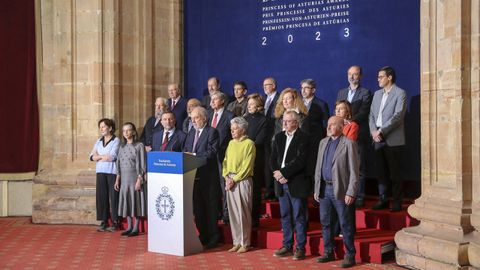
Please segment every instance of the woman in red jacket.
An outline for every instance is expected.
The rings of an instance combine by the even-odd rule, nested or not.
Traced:
[[[352,115],[351,110],[351,105],[348,101],[344,100],[340,100],[336,102],[335,107],[335,115],[344,119],[344,125],[343,134],[348,138],[353,141],[356,141],[358,137],[359,125],[355,122],[351,120]]]

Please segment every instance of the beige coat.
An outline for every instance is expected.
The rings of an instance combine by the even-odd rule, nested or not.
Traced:
[[[359,160],[356,142],[347,139],[345,136],[341,135],[340,140],[336,149],[332,162],[332,178],[335,197],[340,200],[344,200],[346,194],[352,197],[356,197],[359,187]],[[322,180],[321,170],[323,162],[323,157],[328,141],[331,137],[326,137],[320,142],[319,147],[317,162],[315,170],[315,187],[314,192],[318,194],[320,198],[323,198],[324,192],[325,184]]]

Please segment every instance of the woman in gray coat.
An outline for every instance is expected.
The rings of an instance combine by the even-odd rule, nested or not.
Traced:
[[[123,231],[121,236],[138,236],[139,218],[146,216],[146,192],[144,192],[145,174],[145,152],[143,144],[138,141],[138,134],[133,123],[128,122],[123,125],[122,132],[121,146],[120,146],[117,158],[117,176],[115,184],[115,189],[120,191],[118,211],[119,215],[127,218],[128,226],[127,230]],[[132,227],[132,221],[135,216],[135,221]]]

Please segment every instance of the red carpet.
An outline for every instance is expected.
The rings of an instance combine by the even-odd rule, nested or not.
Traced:
[[[279,259],[272,256],[272,251],[267,249],[255,249],[242,255],[225,252],[231,245],[226,245],[204,253],[185,257],[178,257],[147,252],[147,238],[145,234],[130,238],[120,237],[120,231],[111,233],[105,232],[96,232],[96,226],[80,225],[42,225],[32,224],[30,218],[23,217],[19,218],[0,218],[0,269],[158,269],[276,269],[338,269],[339,261],[320,265],[315,262],[315,257],[309,256],[306,260],[295,262],[288,258]],[[402,269],[393,263],[382,265],[362,263],[353,269]]]

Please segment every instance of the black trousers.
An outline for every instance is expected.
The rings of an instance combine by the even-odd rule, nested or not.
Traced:
[[[217,223],[217,219],[219,212],[219,204],[221,200],[221,192],[219,188],[217,179],[210,180],[210,182],[206,179],[199,179],[197,178],[194,183],[193,194],[193,208],[196,226],[199,232],[199,237],[202,244],[206,245],[209,243],[220,241],[220,235]]]
[[[379,194],[381,198],[386,198],[388,195],[388,193],[391,189],[392,196],[394,202],[400,203],[403,198],[403,188],[401,172],[401,162],[402,158],[403,146],[390,146],[386,145],[378,149],[375,150],[375,157],[378,182]]]
[[[257,154],[255,159],[253,180],[252,204],[252,224],[258,225],[259,221],[260,212],[261,204],[261,198],[262,188],[265,182],[264,177],[265,159],[263,145],[257,148]],[[263,147],[260,149],[258,148]]]
[[[111,217],[112,221],[118,221],[118,210],[119,196],[119,192],[114,190],[114,186],[116,178],[116,174],[98,173],[96,175],[96,204],[97,220],[107,221],[111,212]]]
[[[264,169],[264,177],[266,193],[266,197],[274,197],[275,195],[275,186],[274,182],[273,173],[270,166],[271,146],[271,140],[266,140],[265,146],[264,149],[264,160],[265,164]]]

